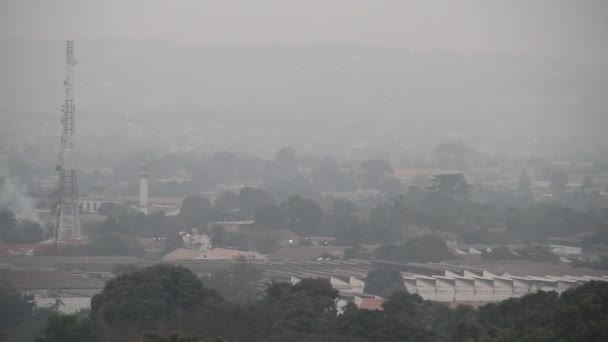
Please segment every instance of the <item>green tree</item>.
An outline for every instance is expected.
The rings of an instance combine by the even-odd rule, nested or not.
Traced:
[[[210,201],[202,196],[195,195],[187,197],[183,200],[179,215],[180,220],[184,228],[205,228],[210,220],[211,218]]]
[[[263,207],[271,206],[275,204],[275,201],[271,193],[265,190],[252,187],[244,187],[240,190],[238,203],[240,211],[246,216],[254,216],[255,211]]]
[[[364,293],[373,294],[381,297],[386,298],[396,292],[406,291],[401,273],[397,269],[383,268],[376,268],[369,272],[364,280],[365,282],[365,288]]]
[[[189,337],[181,336],[178,334],[172,334],[169,336],[161,336],[155,333],[149,333],[144,336],[143,342],[198,342],[202,340],[195,337]],[[215,342],[223,342],[219,337]]]
[[[32,318],[33,312],[35,305],[32,296],[24,295],[19,292],[8,280],[0,277],[0,340],[11,341],[17,333],[20,327],[28,324]]]
[[[31,221],[21,221],[18,225],[14,235],[13,241],[17,243],[35,243],[39,242],[43,240],[45,236],[43,229],[39,223]]]
[[[98,213],[107,217],[112,218],[118,221],[125,218],[129,213],[129,209],[127,206],[117,203],[109,202],[105,202],[100,204],[98,208]]]
[[[356,215],[342,215],[340,216],[332,215],[326,220],[330,233],[336,237],[336,244],[348,246],[358,246],[364,243],[371,241],[369,230],[366,222],[362,221]]]
[[[323,210],[313,199],[304,199],[298,196],[292,196],[285,202],[281,203],[279,207],[283,213],[286,223],[291,226],[296,233],[305,236],[309,236],[318,233],[323,215]]]
[[[463,323],[457,325],[456,329],[452,333],[451,338],[451,342],[461,342],[478,341],[482,335],[483,331],[482,327],[477,324]]]
[[[258,294],[258,287],[262,277],[261,271],[255,267],[243,257],[239,257],[234,264],[225,269],[217,271],[210,276],[206,282],[209,287],[215,290],[223,297],[233,302],[243,303],[249,300],[255,300]]]
[[[608,341],[608,282],[592,281],[579,287],[565,291],[559,299],[557,303],[553,320],[554,330],[561,339],[569,341]]]
[[[511,232],[516,233],[523,241],[543,241],[548,237],[562,236],[560,237],[570,236],[579,233],[593,231],[599,231],[605,228],[605,224],[598,217],[584,213],[579,212],[554,202],[543,201],[524,209],[513,208],[507,212],[506,225]]]
[[[87,318],[79,319],[74,315],[68,315],[59,313],[55,313],[50,315],[47,326],[36,336],[35,341],[38,342],[68,342],[97,341],[96,328],[94,322]]]
[[[239,195],[234,192],[230,191],[226,191],[221,193],[219,197],[216,199],[214,204],[215,208],[224,213],[233,211],[238,210]]]
[[[275,307],[276,323],[276,327],[281,330],[291,330],[309,332],[328,332],[332,328],[332,324],[336,316],[336,300],[338,297],[338,291],[332,288],[328,280],[307,278],[294,285],[286,283],[273,283],[268,286],[267,291],[267,302]]]
[[[91,301],[91,315],[95,320],[99,320],[109,325],[117,321],[143,322],[155,324],[162,324],[177,320],[184,315],[193,314],[205,310],[209,310],[222,300],[220,295],[216,291],[206,288],[192,271],[181,266],[157,265],[134,272],[126,273],[108,281],[102,292],[94,296]]]
[[[552,342],[557,340],[560,341],[553,331],[545,328],[528,328],[521,332],[514,329],[509,328],[507,329],[501,329],[493,331],[479,340],[482,342]]]
[[[531,328],[548,326],[552,323],[555,308],[558,296],[555,292],[539,292],[533,294],[527,295],[521,298],[513,298],[497,303],[492,303],[485,305],[479,309],[479,320],[482,326],[489,330],[496,329],[514,329],[519,333]]]
[[[226,231],[225,227],[217,225],[214,225],[211,230],[211,233],[210,242],[213,248],[224,248],[227,246],[228,242],[228,234]]]
[[[256,210],[254,215],[255,225],[258,228],[263,229],[276,230],[281,229],[285,222],[281,210],[275,205],[261,207]]]
[[[244,233],[240,232],[230,232],[232,233],[227,233],[226,238],[226,244],[225,248],[234,249],[244,251],[249,251],[251,248],[251,244],[248,237]]]
[[[392,176],[388,176],[383,179],[379,185],[379,190],[383,193],[390,198],[396,198],[403,193],[403,186],[399,178]]]
[[[463,200],[468,197],[471,186],[467,181],[463,174],[459,173],[455,174],[438,174],[433,177],[432,182],[430,189],[432,192],[454,200]]]
[[[105,236],[118,233],[119,234],[123,234],[127,232],[126,226],[119,225],[117,219],[110,217],[106,217],[106,220],[102,223],[96,228],[96,233],[101,236]]]
[[[0,212],[0,240],[6,242],[10,240],[11,236],[16,229],[18,223],[15,214],[10,210],[6,209],[2,209]]]
[[[296,195],[308,198],[316,198],[320,196],[319,192],[314,189],[312,184],[309,179],[301,175],[294,176],[291,176],[275,180],[268,185],[268,190],[271,191],[274,196],[282,202],[292,196]]]
[[[389,162],[381,159],[373,159],[362,162],[360,165],[360,168],[363,172],[364,181],[369,187],[376,188],[381,184],[381,182],[385,177],[394,173],[393,169]]]
[[[356,213],[358,210],[357,206],[355,204],[348,200],[342,199],[336,199],[332,204],[332,215],[338,216],[342,216],[349,215]]]
[[[227,232],[223,226],[214,226],[212,229],[212,234],[210,240],[211,244],[213,248],[224,248],[235,249],[239,250],[246,251],[250,250],[250,242],[248,238],[244,233],[240,232]]]
[[[450,252],[442,238],[432,235],[426,235],[409,240],[402,246],[389,245],[378,248],[375,253],[375,257],[379,259],[404,262],[438,262],[442,260],[454,258],[454,255]]]
[[[31,221],[26,221],[18,222],[13,212],[8,209],[0,209],[0,241],[11,244],[37,243],[44,239],[44,232],[42,228],[38,223]]]
[[[318,164],[317,168],[312,170],[312,186],[319,191],[329,190],[342,191],[354,191],[357,187],[356,181],[351,173],[345,172],[339,162],[334,159],[329,158],[325,158]]]
[[[359,337],[369,341],[407,341],[438,342],[444,340],[440,333],[431,329],[431,323],[435,306],[422,300],[418,295],[413,295],[402,292],[397,292],[388,298],[383,305],[384,311],[373,311],[351,307],[346,309],[343,315],[338,318],[336,323],[337,331],[340,333]]]

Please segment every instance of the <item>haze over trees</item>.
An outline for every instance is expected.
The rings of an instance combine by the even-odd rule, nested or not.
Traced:
[[[276,250],[279,237],[271,232],[298,234],[304,244],[306,236],[323,236],[336,238],[334,244],[354,247],[346,256],[350,258],[374,258],[403,261],[436,261],[454,258],[447,250],[441,236],[448,234],[465,243],[525,243],[544,242],[549,237],[565,237],[580,233],[595,233],[599,244],[608,226],[608,217],[600,210],[581,211],[569,208],[557,202],[530,202],[530,194],[525,191],[528,185],[526,174],[522,172],[516,191],[497,194],[478,185],[472,186],[462,173],[435,174],[424,187],[413,185],[392,194],[387,191],[381,192],[374,201],[354,203],[340,198],[291,196],[280,200],[264,187],[244,186],[238,192],[228,191],[222,192],[214,203],[199,195],[186,196],[178,216],[166,216],[161,212],[145,215],[120,204],[104,203],[98,211],[108,218],[90,232],[92,244],[87,251],[65,251],[75,255],[143,255],[134,238],[163,238],[166,253],[182,245],[181,232],[194,233],[194,227],[198,232],[211,234],[212,246],[269,253]],[[386,162],[371,160],[357,173],[348,173],[341,167],[337,168],[361,184],[370,184],[372,177],[380,188],[391,175]],[[242,232],[227,232],[218,226],[209,231],[209,221],[253,220],[251,227]],[[15,223],[10,214],[3,214],[2,225],[5,238]],[[364,252],[360,245],[374,243],[382,245],[375,253]],[[315,165],[322,168],[329,161],[306,161],[313,170],[311,174],[315,178]],[[339,178],[324,180],[326,189],[332,189]],[[314,181],[307,184],[309,192],[316,192]],[[388,190],[400,190],[400,184],[396,184]],[[508,256],[497,252],[487,257]],[[29,232],[22,228],[21,233]]]
[[[182,1],[143,0],[82,2],[70,0],[32,1],[0,0],[0,342],[171,342],[284,341],[549,342],[608,341],[608,282],[569,280],[565,274],[607,274],[608,258],[608,1],[539,0],[490,2],[478,0],[444,1],[441,5],[425,1],[280,0]],[[537,291],[545,281],[530,277],[529,295],[492,303],[464,302],[455,268],[462,264],[465,279],[473,267],[505,277],[552,275],[557,293]],[[59,234],[66,209],[65,195],[82,204],[79,234]],[[435,297],[426,292],[408,293],[412,278],[422,281],[428,272],[438,279]],[[507,293],[483,293],[479,279],[473,281],[475,299],[499,298]],[[441,278],[455,278],[455,294],[450,300]],[[63,314],[84,299],[91,309]],[[143,191],[138,175],[147,168],[149,188]],[[35,304],[57,297],[56,303],[42,307]],[[65,36],[78,38],[64,45]]]

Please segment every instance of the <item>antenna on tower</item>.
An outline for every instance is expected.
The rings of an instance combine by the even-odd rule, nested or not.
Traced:
[[[57,217],[56,240],[61,240],[80,239],[80,210],[78,200],[77,161],[75,137],[75,108],[72,91],[73,87],[73,68],[76,64],[74,57],[74,41],[66,41],[66,78],[64,82],[65,96],[61,117],[62,129],[60,137],[60,147],[59,162],[57,166],[57,170],[59,174],[59,201],[57,211]]]

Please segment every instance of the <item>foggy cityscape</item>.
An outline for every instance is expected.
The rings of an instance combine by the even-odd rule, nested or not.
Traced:
[[[0,341],[173,341],[479,341],[608,341],[608,3],[602,1],[532,0],[497,1],[347,0],[127,1],[9,0],[0,3]]]

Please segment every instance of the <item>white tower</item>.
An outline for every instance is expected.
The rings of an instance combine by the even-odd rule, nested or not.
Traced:
[[[138,172],[139,178],[139,211],[147,215],[148,213],[148,186],[150,173],[146,167],[142,167],[139,173]]]
[[[56,239],[61,240],[80,239],[80,212],[78,200],[77,163],[75,131],[75,106],[72,93],[73,85],[73,68],[76,64],[74,57],[74,45],[73,41],[66,41],[66,78],[64,82],[65,92],[65,98],[61,116],[62,130],[60,141],[60,146],[59,163],[56,168],[59,174],[59,202],[57,210],[57,234]]]

